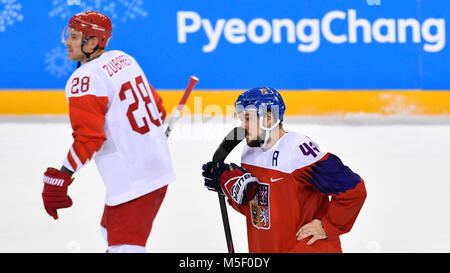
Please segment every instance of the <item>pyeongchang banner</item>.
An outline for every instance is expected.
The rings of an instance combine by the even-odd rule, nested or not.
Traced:
[[[66,48],[61,41],[61,33],[71,16],[81,11],[96,10],[107,15],[113,21],[113,34],[107,49],[123,50],[136,58],[152,83],[158,89],[183,89],[189,76],[194,75],[200,78],[198,89],[247,89],[255,86],[268,85],[280,89],[374,89],[405,89],[450,90],[450,81],[448,66],[450,60],[449,35],[450,1],[434,0],[279,0],[204,0],[200,1],[164,0],[113,0],[109,1],[87,0],[64,0],[42,1],[7,0],[0,2],[0,47],[3,53],[0,62],[0,89],[63,89],[67,80],[76,67],[76,63],[68,60]]]

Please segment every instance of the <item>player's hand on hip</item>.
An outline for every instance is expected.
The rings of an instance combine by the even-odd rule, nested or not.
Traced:
[[[308,237],[312,236],[312,238],[305,244],[309,245],[313,244],[316,240],[324,239],[328,238],[322,224],[322,220],[315,219],[310,222],[304,225],[296,232],[297,240],[301,240]]]
[[[244,205],[256,195],[258,187],[258,179],[243,168],[233,163],[229,164],[225,164],[224,162],[207,162],[203,167],[203,175],[205,178],[205,186],[209,189],[217,190],[221,188],[228,198],[232,198],[232,200],[238,204]]]
[[[42,194],[43,201],[45,209],[50,216],[52,216],[55,220],[58,219],[57,209],[66,208],[72,206],[72,202],[71,198],[67,194],[68,186],[72,183],[73,179],[70,174],[60,171],[54,168],[48,168],[43,177],[44,186]]]

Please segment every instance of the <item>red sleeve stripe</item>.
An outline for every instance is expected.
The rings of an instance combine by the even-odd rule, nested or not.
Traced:
[[[77,170],[77,167],[78,165],[75,161],[71,154],[71,152],[70,150],[67,157],[68,161],[73,168],[73,170]]]

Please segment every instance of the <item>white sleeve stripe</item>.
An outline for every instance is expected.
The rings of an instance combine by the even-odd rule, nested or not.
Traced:
[[[77,169],[75,170],[79,170],[84,164],[82,164],[79,158],[75,152],[73,148],[73,146],[70,147],[70,152],[72,156],[72,157],[77,165]]]
[[[68,159],[68,157],[66,157],[63,163],[63,167],[64,166],[71,171],[74,172],[74,170]]]

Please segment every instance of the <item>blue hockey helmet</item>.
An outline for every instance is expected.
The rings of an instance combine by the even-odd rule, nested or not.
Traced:
[[[278,91],[273,88],[269,87],[257,87],[248,90],[242,93],[238,98],[235,103],[235,111],[239,113],[245,110],[253,109],[257,111],[258,116],[265,116],[268,110],[274,113],[275,118],[279,120],[283,120],[284,115],[286,107],[281,95]]]

